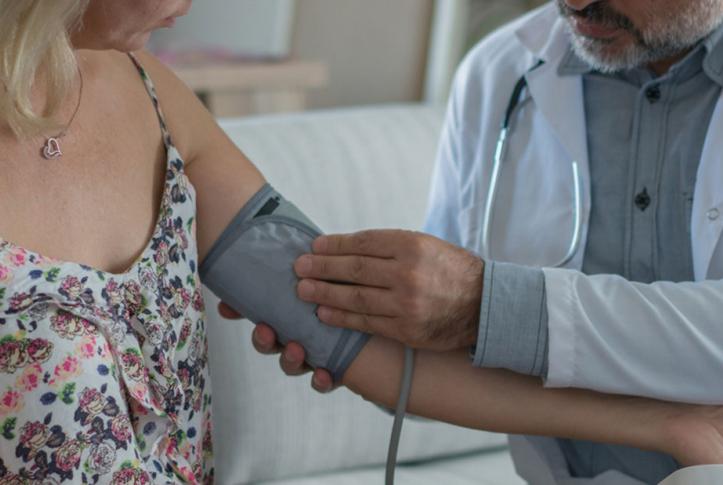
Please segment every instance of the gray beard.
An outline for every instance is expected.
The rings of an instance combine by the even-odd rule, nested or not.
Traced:
[[[617,72],[647,65],[673,57],[689,49],[716,29],[723,19],[723,0],[690,0],[687,7],[674,14],[662,15],[655,19],[645,32],[633,32],[634,41],[624,48],[611,51],[609,41],[588,38],[577,34],[568,22],[568,29],[575,53],[584,61],[594,69],[606,73]]]
[[[673,46],[664,46],[653,48],[634,43],[621,50],[611,53],[605,51],[608,46],[605,42],[580,36],[569,28],[573,49],[578,57],[595,70],[604,73],[610,73],[628,70],[647,65],[673,57],[696,43],[694,42],[688,46],[683,47]]]

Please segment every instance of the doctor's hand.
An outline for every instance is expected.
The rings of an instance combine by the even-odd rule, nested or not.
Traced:
[[[463,249],[431,236],[415,232],[396,230],[374,230],[345,235],[322,236],[313,242],[313,254],[301,256],[295,263],[296,274],[301,279],[297,287],[298,296],[303,300],[319,305],[317,314],[320,320],[329,325],[348,328],[393,339],[413,348],[447,352],[476,344],[483,279],[484,263],[480,258]]]
[[[281,354],[279,361],[281,369],[289,376],[300,376],[313,370],[305,361],[305,352],[302,346],[292,341],[284,348],[277,343],[276,334],[270,326],[260,323],[254,329],[252,336],[252,343],[257,351],[266,355]],[[318,369],[313,372],[311,386],[320,393],[327,393],[335,389],[332,378],[329,372],[323,369]],[[228,319],[240,319],[244,317],[222,301],[218,306],[219,314]]]

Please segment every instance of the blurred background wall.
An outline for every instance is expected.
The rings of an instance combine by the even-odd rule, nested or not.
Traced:
[[[298,0],[291,55],[297,58],[323,60],[329,68],[329,86],[316,91],[310,96],[310,106],[316,108],[344,105],[414,101],[421,99],[423,87],[433,8],[433,0]]]
[[[296,0],[204,0],[194,3],[189,16],[181,19],[174,28],[157,32],[153,40],[154,48],[164,50],[183,50],[206,49],[210,51],[218,49],[263,58],[279,58],[288,55],[295,18]]]
[[[151,46],[207,103],[220,116],[229,116],[358,105],[423,101],[442,103],[446,100],[452,75],[458,63],[469,48],[497,26],[542,4],[544,0],[205,0],[194,4],[192,12],[174,28],[154,36]]]

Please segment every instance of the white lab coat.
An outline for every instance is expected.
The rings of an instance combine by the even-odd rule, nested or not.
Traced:
[[[690,223],[696,282],[637,284],[609,275],[591,277],[580,273],[587,235],[590,207],[590,186],[586,129],[581,76],[558,76],[557,68],[570,43],[565,26],[554,4],[548,4],[494,33],[475,48],[460,66],[455,80],[433,180],[426,231],[481,253],[482,227],[496,141],[514,84],[526,74],[531,97],[514,116],[509,145],[502,170],[491,229],[490,255],[492,259],[542,267],[560,260],[569,246],[573,224],[573,191],[572,160],[578,161],[583,185],[583,224],[581,249],[565,269],[544,269],[549,313],[549,370],[547,387],[581,387],[600,391],[682,401],[723,404],[723,144],[723,96],[715,108],[700,163]],[[617,473],[597,481],[566,480],[567,472],[554,439],[512,439],[517,456],[525,455],[525,464],[517,460],[518,469],[533,483],[639,483]],[[537,453],[547,463],[548,471],[531,465]],[[541,58],[546,63],[529,72]]]

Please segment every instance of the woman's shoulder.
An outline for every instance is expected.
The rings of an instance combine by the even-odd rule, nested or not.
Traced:
[[[174,143],[179,152],[190,160],[194,151],[193,120],[198,117],[196,111],[205,109],[196,96],[176,75],[172,70],[146,50],[130,54],[114,51],[106,51],[94,54],[94,63],[96,71],[102,69],[106,79],[116,84],[117,89],[125,92],[146,90],[149,85],[153,86],[157,100]],[[138,106],[138,110],[152,109],[152,105],[148,102],[148,96],[144,93],[140,101],[146,106]],[[143,85],[143,73],[148,78],[149,84]]]

